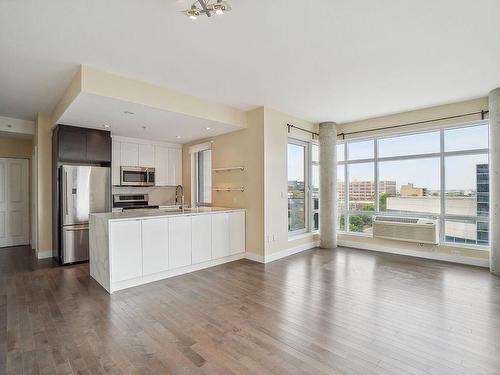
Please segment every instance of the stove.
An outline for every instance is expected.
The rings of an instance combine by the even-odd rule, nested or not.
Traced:
[[[150,209],[157,209],[160,207],[157,205],[149,205],[149,196],[146,194],[113,194],[113,208],[121,208],[124,212],[125,210]]]

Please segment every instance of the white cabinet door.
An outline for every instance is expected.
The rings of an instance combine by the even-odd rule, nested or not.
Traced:
[[[228,256],[229,254],[229,238],[228,217],[227,213],[212,214],[212,258],[216,259]]]
[[[139,166],[142,167],[149,167],[153,168],[155,165],[155,152],[154,147],[153,145],[139,144],[138,146]]]
[[[168,184],[172,186],[181,185],[182,183],[182,149],[177,149],[169,148],[168,153],[168,164],[169,162],[168,171]]]
[[[212,259],[212,220],[211,215],[204,215],[192,216],[192,232],[191,236],[192,246],[192,264],[202,263],[208,261]]]
[[[138,144],[132,143],[122,142],[121,145],[121,166],[139,166],[139,153]]]
[[[117,282],[136,278],[142,276],[142,261],[141,226],[141,222],[136,220],[131,221],[111,222],[110,224],[109,233],[111,253],[110,259],[111,265],[111,282]]]
[[[159,146],[155,146],[155,163],[154,168],[155,166],[156,180],[156,185],[161,186],[168,186],[169,154],[169,149],[165,147]]]
[[[120,176],[121,156],[121,143],[117,141],[112,141],[112,185],[120,185]]]
[[[144,276],[168,270],[169,266],[168,261],[168,238],[169,240],[168,222],[168,218],[160,218],[156,219],[152,219],[142,220],[142,255],[143,259],[142,272]]]
[[[231,255],[234,254],[245,252],[246,247],[245,240],[245,211],[240,211],[238,212],[233,212],[229,213],[229,251]]]
[[[191,263],[191,217],[187,216],[181,216],[169,219],[169,268],[173,269],[190,265]]]

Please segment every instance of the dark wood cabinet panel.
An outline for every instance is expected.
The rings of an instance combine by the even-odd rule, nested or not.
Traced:
[[[59,150],[58,155],[60,161],[86,161],[86,141],[85,132],[83,128],[70,127],[61,127],[58,129],[59,135]]]
[[[86,157],[87,161],[92,162],[111,162],[111,152],[112,142],[110,137],[109,132],[97,130],[87,130],[86,135]]]

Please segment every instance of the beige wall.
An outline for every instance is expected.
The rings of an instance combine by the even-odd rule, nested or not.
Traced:
[[[266,107],[265,112],[264,141],[265,197],[265,226],[266,256],[318,240],[318,236],[308,234],[293,238],[288,238],[288,193],[287,146],[289,137],[298,139],[311,140],[311,135],[294,129],[289,135],[286,124],[289,123],[313,131],[318,132],[318,125],[302,120]]]
[[[37,252],[39,257],[45,257],[52,256],[52,162],[52,148],[51,127],[52,123],[50,115],[45,113],[39,113],[36,120],[35,139],[35,144],[37,151],[37,235],[38,233]]]
[[[484,110],[488,110],[488,97],[483,98],[407,112],[393,115],[338,125],[338,133],[362,130],[376,130],[377,128],[412,122],[424,121],[437,118],[453,116]],[[489,256],[488,252],[480,250],[469,248],[439,245],[421,245],[405,242],[388,240],[344,234],[340,234],[339,239],[340,243],[350,243],[354,245],[367,246],[382,248],[386,250],[395,249],[433,253],[471,257],[479,259],[487,259]],[[392,130],[372,131],[350,137],[350,138],[371,137],[369,136],[397,133],[404,131],[420,130],[424,129],[433,128],[445,125],[458,124],[480,119],[479,115],[462,118],[418,125],[402,128]]]
[[[264,256],[264,149],[264,108],[259,108],[246,113],[247,129],[215,137],[210,139],[183,145],[183,184],[186,203],[191,201],[191,158],[189,152],[190,146],[210,141],[212,152],[212,168],[218,168],[238,166],[245,166],[246,170],[242,171],[221,172],[212,174],[212,187],[245,187],[245,192],[212,192],[212,201],[214,206],[241,208],[247,208],[247,251],[260,256]]]
[[[7,137],[0,137],[0,157],[25,158],[31,159],[32,155],[32,139],[23,139]]]

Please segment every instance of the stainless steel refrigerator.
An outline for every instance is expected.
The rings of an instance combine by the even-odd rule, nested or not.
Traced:
[[[60,206],[61,239],[60,246],[60,260],[62,264],[84,261],[89,259],[89,213],[96,213],[107,212],[111,211],[111,206],[110,199],[111,195],[110,188],[110,168],[106,167],[63,165],[60,168],[60,195],[61,199]]]

